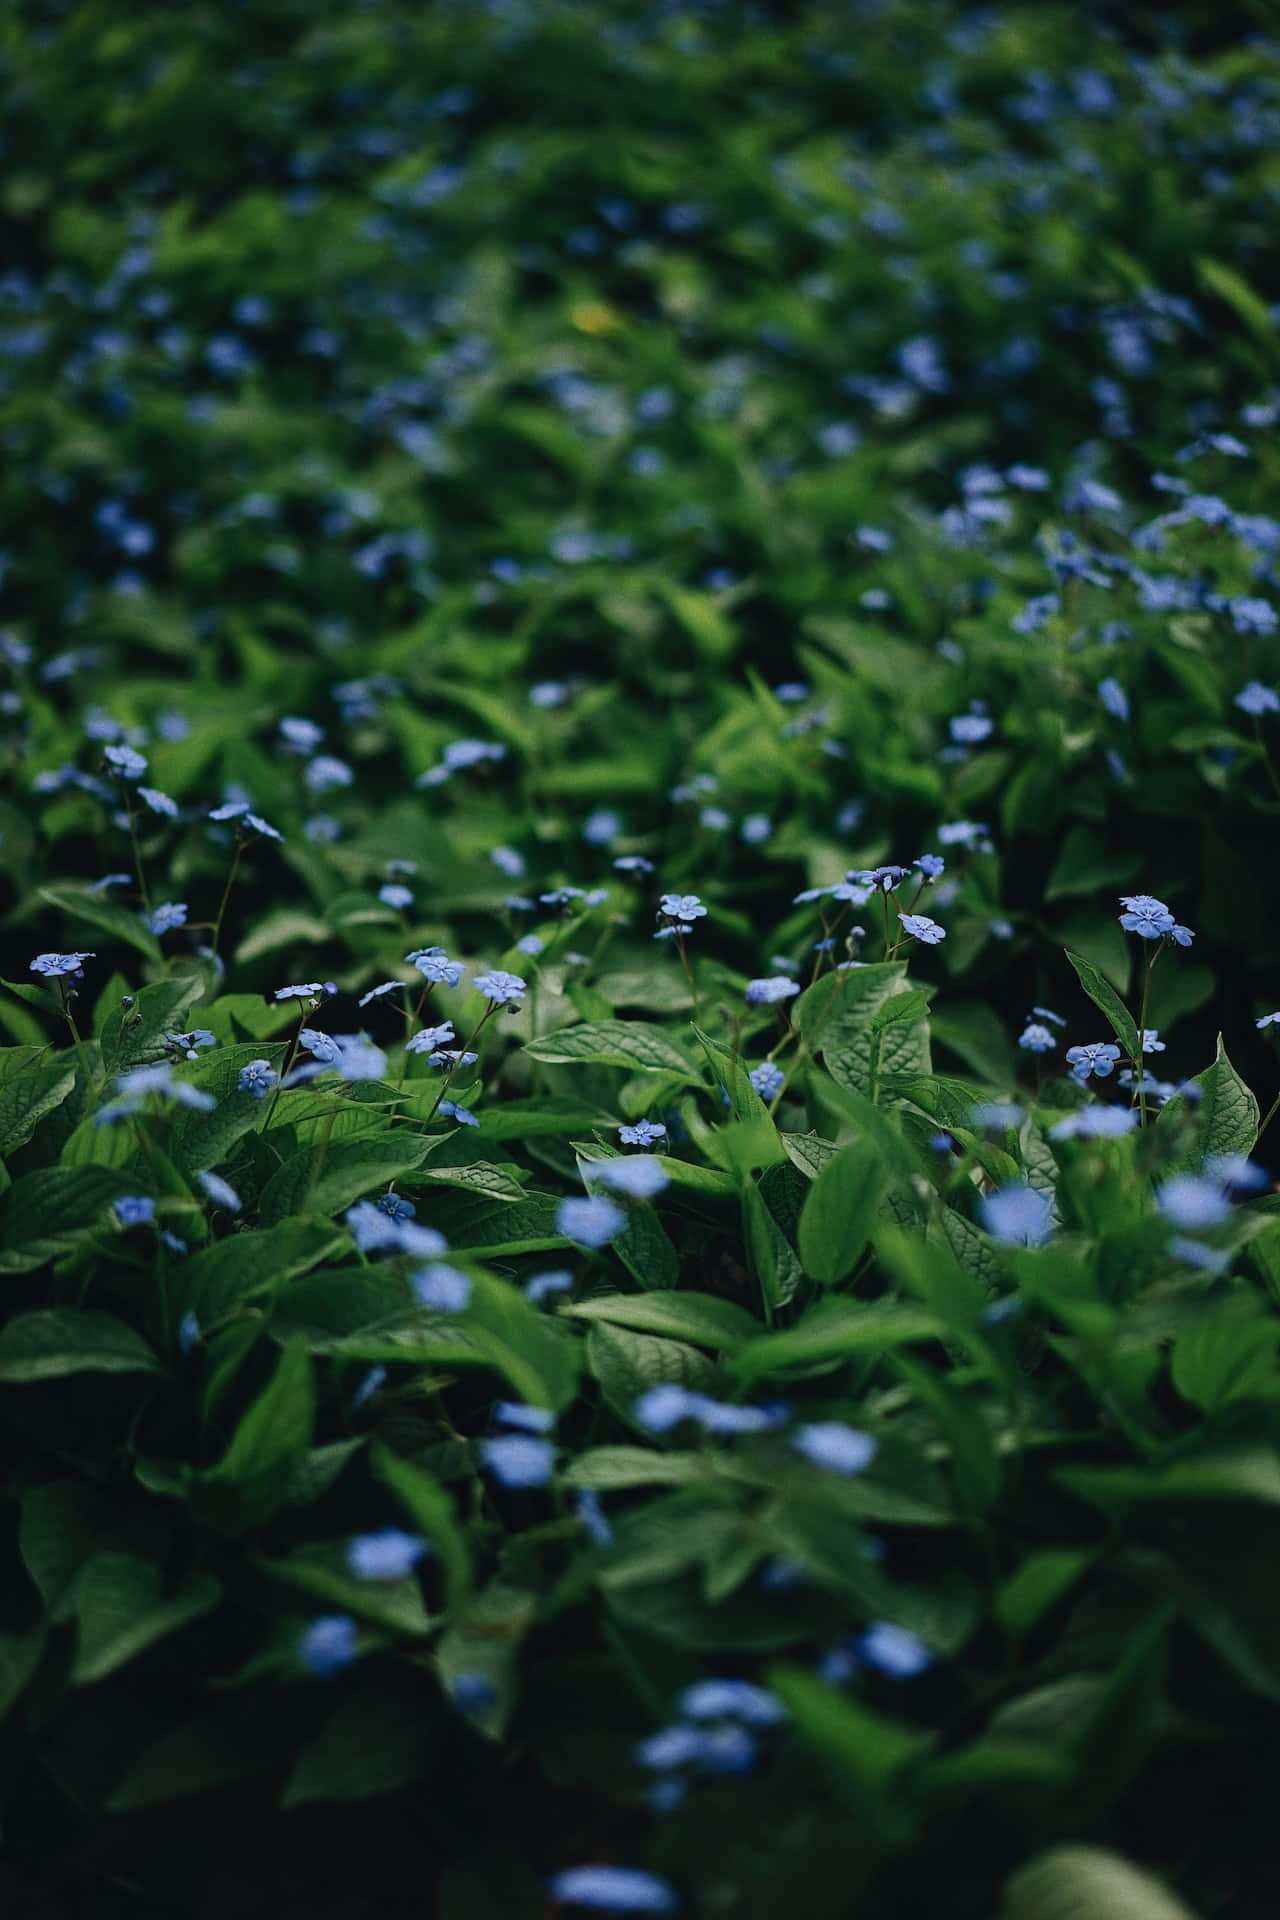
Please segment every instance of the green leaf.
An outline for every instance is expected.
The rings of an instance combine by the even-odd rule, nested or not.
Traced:
[[[18,1178],[0,1200],[0,1271],[20,1272],[36,1268],[79,1245],[103,1224],[103,1216],[111,1202],[137,1189],[119,1169],[91,1165],[45,1168]]]
[[[780,1667],[766,1673],[766,1683],[787,1706],[798,1738],[813,1750],[837,1786],[867,1821],[867,1831],[881,1847],[901,1843],[911,1829],[906,1799],[894,1790],[899,1776],[929,1748],[929,1736],[900,1725],[829,1686],[802,1668]]]
[[[316,1543],[298,1548],[285,1557],[252,1554],[251,1564],[267,1576],[386,1631],[413,1636],[423,1636],[431,1629],[417,1576],[411,1573],[393,1581],[365,1580],[349,1571],[346,1558],[347,1541]]]
[[[317,1734],[302,1750],[281,1794],[279,1805],[285,1809],[315,1801],[352,1801],[392,1792],[421,1778],[424,1768],[429,1727],[418,1704],[401,1691],[384,1687],[360,1691],[340,1703]]]
[[[587,1449],[570,1462],[560,1477],[563,1485],[605,1492],[626,1491],[642,1486],[692,1484],[714,1478],[716,1470],[701,1453],[660,1452],[636,1446],[608,1445]]]
[[[40,1623],[25,1634],[0,1633],[0,1725],[5,1720],[39,1667],[46,1643],[45,1624]]]
[[[157,965],[163,958],[159,942],[134,912],[105,898],[68,885],[57,885],[37,888],[38,897],[80,923],[90,925],[129,945]]]
[[[458,1524],[451,1495],[421,1467],[408,1462],[381,1445],[374,1446],[370,1459],[372,1473],[390,1489],[436,1552],[444,1570],[449,1608],[454,1612],[464,1604],[471,1591],[472,1577],[470,1550],[465,1530]]]
[[[888,1351],[899,1345],[945,1337],[945,1322],[919,1306],[890,1302],[867,1303],[835,1298],[816,1303],[792,1329],[763,1335],[739,1348],[730,1363],[735,1374],[749,1382],[777,1372],[879,1350]]]
[[[162,1733],[135,1758],[105,1803],[108,1813],[131,1812],[216,1788],[272,1768],[276,1758],[260,1722],[245,1714],[238,1700]]]
[[[567,1028],[526,1043],[525,1052],[535,1060],[548,1063],[588,1063],[612,1065],[678,1076],[685,1085],[700,1086],[704,1083],[683,1055],[668,1041],[660,1029],[643,1023],[606,1020]]]
[[[590,1328],[587,1341],[587,1365],[611,1407],[628,1426],[634,1427],[633,1410],[636,1399],[651,1386],[671,1381],[695,1390],[708,1390],[716,1381],[714,1362],[692,1345],[598,1322]]]
[[[1273,1385],[1277,1377],[1276,1352],[1280,1339],[1280,1328],[1272,1318],[1246,1317],[1220,1310],[1216,1315],[1182,1330],[1174,1344],[1171,1369],[1174,1385],[1185,1399],[1210,1414],[1234,1401],[1255,1398]]]
[[[496,1202],[505,1203],[521,1202],[526,1198],[525,1189],[508,1168],[485,1162],[477,1162],[472,1164],[455,1166],[428,1165],[419,1168],[414,1177],[416,1181],[429,1181],[451,1186]]]
[[[1072,1845],[1055,1848],[1018,1870],[1006,1884],[999,1920],[1196,1920],[1195,1915],[1154,1878],[1116,1854],[1097,1847]]]
[[[164,1372],[162,1364],[146,1340],[123,1322],[105,1312],[67,1307],[35,1310],[15,1317],[0,1332],[0,1382],[33,1383],[88,1372],[113,1373]]]
[[[28,1140],[41,1118],[70,1096],[76,1082],[76,1069],[73,1062],[55,1059],[7,1081],[0,1088],[0,1154],[12,1153]]]
[[[1136,1025],[1114,989],[1095,965],[1078,953],[1066,949],[1066,955],[1087,995],[1105,1016],[1130,1060],[1136,1063],[1140,1060],[1140,1046]]]
[[[315,1407],[315,1393],[311,1363],[303,1341],[292,1342],[282,1355],[272,1379],[243,1416],[221,1461],[214,1467],[191,1475],[191,1505],[198,1519],[217,1532],[234,1537],[260,1526],[279,1509],[312,1444]]]
[[[801,1262],[766,1201],[761,1185],[749,1178],[742,1185],[740,1200],[744,1240],[748,1261],[757,1281],[768,1318],[778,1308],[790,1303],[803,1282],[804,1274]]]
[[[1209,1154],[1250,1154],[1256,1140],[1259,1126],[1259,1107],[1255,1096],[1233,1067],[1226,1053],[1223,1038],[1219,1033],[1215,1062],[1193,1081],[1202,1091],[1194,1116],[1197,1120],[1194,1150],[1181,1153],[1167,1162],[1169,1172],[1199,1166]],[[1188,1117],[1189,1103],[1183,1094],[1176,1094],[1162,1110],[1157,1125],[1158,1138],[1175,1137]]]
[[[481,1593],[473,1597],[462,1619],[444,1633],[438,1649],[438,1668],[445,1691],[450,1693],[460,1676],[478,1674],[488,1680],[496,1695],[491,1705],[468,1716],[472,1726],[492,1740],[500,1740],[515,1704],[517,1691],[517,1666],[522,1639],[534,1623],[537,1609],[537,1594],[496,1579]]]
[[[1096,829],[1079,823],[1068,832],[1045,885],[1044,897],[1047,902],[1063,897],[1087,895],[1095,896],[1108,891],[1118,891],[1119,886],[1133,880],[1139,871],[1140,861],[1137,853],[1125,849]]]
[[[875,1146],[867,1141],[858,1141],[842,1149],[810,1186],[799,1218],[798,1251],[805,1270],[822,1285],[833,1286],[852,1272],[866,1248],[887,1183],[886,1169]]]
[[[732,1302],[694,1292],[655,1291],[636,1295],[614,1295],[593,1298],[562,1310],[563,1316],[630,1328],[640,1332],[667,1336],[717,1350],[732,1351],[758,1335],[761,1327],[754,1317]]]
[[[433,1143],[398,1132],[339,1146],[309,1148],[287,1160],[268,1181],[260,1197],[260,1218],[269,1227],[298,1214],[333,1218],[376,1187],[381,1187],[422,1165]]]
[[[165,1032],[186,1030],[186,1012],[203,994],[204,988],[201,976],[188,974],[167,979],[142,988],[133,998],[132,1006],[114,1009],[103,1022],[99,1035],[105,1060],[114,1063],[116,1070],[122,1071],[139,1063],[160,1058],[163,1054],[162,1040]]]
[[[876,1007],[868,1022],[867,1031],[874,1034],[899,1024],[912,1024],[927,1018],[929,1010],[930,992],[920,989],[911,989],[891,995]]]
[[[202,1327],[209,1327],[242,1302],[267,1293],[342,1252],[347,1244],[345,1235],[331,1227],[290,1220],[264,1231],[235,1232],[185,1259],[172,1273],[173,1300],[179,1313],[194,1312]]]
[[[191,1571],[167,1597],[161,1572],[153,1563],[122,1553],[102,1553],[83,1566],[75,1585],[75,1607],[78,1629],[76,1654],[71,1676],[73,1685],[97,1683],[136,1657],[150,1645],[211,1612],[222,1598],[222,1583],[209,1571]]]

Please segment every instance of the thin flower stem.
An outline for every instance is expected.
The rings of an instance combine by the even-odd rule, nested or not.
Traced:
[[[236,846],[212,929],[210,946],[215,970],[217,962],[221,932],[224,918],[230,895],[236,876],[245,845],[244,841],[238,841]]]
[[[1260,1124],[1255,1140],[1255,1148],[1278,1111],[1280,1111],[1280,1095],[1277,1096]]]
[[[122,777],[119,782],[122,800],[128,821],[128,828],[139,886],[144,908],[149,916],[151,910],[151,899],[146,879],[136,824],[136,815],[130,791]]]
[[[462,1055],[468,1051],[488,1020],[497,1009],[497,1002],[490,1002],[475,1027],[459,1049],[459,1060],[446,1074],[430,1110],[423,1121],[424,1127],[430,1125],[448,1091],[450,1085],[460,1069]]]

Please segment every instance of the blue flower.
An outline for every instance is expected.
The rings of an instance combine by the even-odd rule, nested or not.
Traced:
[[[890,1622],[874,1622],[856,1641],[855,1650],[863,1662],[894,1678],[909,1678],[921,1673],[932,1663],[933,1655],[918,1635],[908,1629]]]
[[[644,1119],[633,1124],[621,1126],[618,1130],[619,1140],[626,1145],[648,1146],[661,1139],[665,1138],[667,1130],[665,1125]]]
[[[188,1310],[183,1316],[178,1328],[178,1343],[180,1352],[184,1358],[189,1357],[201,1339],[201,1328],[197,1317],[193,1310]]]
[[[333,1614],[319,1617],[312,1621],[303,1635],[299,1647],[299,1661],[306,1670],[317,1677],[328,1677],[355,1659],[357,1651],[357,1627],[353,1618],[345,1614]]]
[[[632,1754],[638,1765],[654,1771],[667,1771],[695,1762],[703,1756],[705,1736],[700,1729],[676,1721],[636,1744]]]
[[[599,1249],[608,1244],[626,1224],[626,1214],[606,1196],[594,1195],[584,1198],[569,1197],[560,1201],[556,1214],[556,1230],[565,1237],[587,1247]]]
[[[1195,936],[1192,930],[1183,925],[1175,924],[1168,931],[1168,936],[1173,942],[1181,947],[1185,948],[1190,946]]]
[[[751,1085],[766,1103],[771,1103],[776,1097],[785,1083],[785,1072],[773,1062],[765,1062],[750,1071],[748,1077]]]
[[[443,948],[435,946],[429,948],[416,950],[405,956],[405,962],[416,967],[429,982],[436,984],[457,985],[466,970],[463,964],[449,958]]]
[[[442,1262],[432,1262],[413,1273],[410,1279],[411,1288],[415,1299],[420,1306],[429,1310],[451,1313],[465,1311],[471,1299],[473,1284],[469,1276],[458,1269]]]
[[[1225,1273],[1231,1265],[1232,1256],[1229,1251],[1209,1246],[1184,1236],[1175,1236],[1168,1242],[1168,1252],[1187,1264],[1199,1269],[1217,1274]]]
[[[148,1197],[122,1197],[113,1202],[113,1210],[121,1225],[128,1227],[152,1223],[155,1211],[155,1201]]]
[[[927,945],[938,945],[946,936],[945,929],[927,916],[907,913],[899,915],[903,931]]]
[[[973,713],[969,713],[950,719],[949,730],[953,742],[964,745],[977,744],[989,737],[994,727],[994,722],[987,716]]]
[[[1083,1083],[1092,1073],[1100,1077],[1109,1076],[1120,1057],[1120,1049],[1115,1043],[1093,1043],[1068,1047],[1065,1057],[1068,1065],[1072,1067],[1074,1077]]]
[[[194,1176],[208,1198],[216,1204],[223,1206],[232,1213],[239,1213],[242,1204],[239,1196],[231,1185],[217,1174],[210,1171],[200,1171]]]
[[[1221,1186],[1213,1181],[1194,1174],[1174,1175],[1156,1190],[1156,1204],[1160,1211],[1173,1225],[1186,1232],[1196,1232],[1220,1225],[1230,1217],[1231,1204]]]
[[[655,1433],[667,1432],[696,1413],[702,1398],[676,1383],[666,1382],[647,1389],[635,1400],[632,1410],[633,1417],[638,1424]]]
[[[1138,1125],[1139,1117],[1136,1109],[1114,1105],[1095,1104],[1068,1115],[1049,1129],[1049,1139],[1056,1140],[1075,1138],[1103,1138],[1120,1137],[1131,1131]]]
[[[406,1577],[429,1550],[426,1541],[393,1525],[374,1532],[355,1537],[348,1544],[346,1558],[349,1570],[361,1580],[394,1581]]]
[[[1111,675],[1099,682],[1096,690],[1101,703],[1109,715],[1123,722],[1127,722],[1130,715],[1128,696],[1118,680]]]
[[[538,958],[545,950],[545,943],[540,936],[531,933],[523,936],[516,942],[516,950],[527,957]]]
[[[1257,1029],[1262,1030],[1272,1025],[1280,1022],[1280,1011],[1273,1011],[1258,1018],[1255,1023]]]
[[[1139,894],[1135,896],[1121,896],[1121,903],[1128,910],[1118,917],[1123,929],[1135,932],[1145,939],[1154,939],[1172,931],[1175,919],[1165,904],[1152,896]]]
[[[514,1005],[518,1008],[527,989],[527,982],[520,976],[500,970],[493,970],[475,978],[472,986],[496,1006]]]
[[[83,960],[97,955],[91,952],[58,953],[48,952],[38,955],[30,964],[29,969],[48,978],[68,977],[73,978],[83,978]]]
[[[147,786],[139,786],[138,793],[151,811],[159,815],[176,819],[178,812],[177,803],[169,796],[161,791]]]
[[[389,882],[380,887],[378,895],[379,900],[393,909],[399,911],[407,910],[413,903],[412,890],[401,882]]]
[[[1043,1006],[1033,1006],[1031,1010],[1032,1014],[1059,1027],[1065,1027],[1067,1023],[1064,1017]]]
[[[317,999],[331,992],[329,983],[311,982],[288,985],[276,991],[274,997],[277,1002],[307,998]],[[336,993],[336,987],[331,991]]]
[[[1003,1244],[1037,1246],[1047,1239],[1051,1230],[1052,1203],[1044,1193],[1024,1184],[1011,1184],[984,1195],[980,1207],[983,1225],[992,1238]]]
[[[255,1099],[263,1099],[276,1083],[279,1076],[266,1059],[259,1059],[246,1064],[240,1071],[238,1079],[238,1091],[251,1094]]]
[[[547,1439],[519,1433],[510,1433],[480,1441],[480,1451],[488,1469],[502,1485],[511,1488],[533,1488],[545,1486],[550,1482],[554,1470],[555,1450],[553,1443]]]
[[[166,1044],[181,1052],[187,1060],[194,1061],[198,1059],[199,1050],[215,1047],[218,1043],[216,1037],[210,1030],[196,1029],[186,1033],[168,1032],[164,1036]]]
[[[374,1000],[384,998],[389,994],[410,984],[393,979],[382,983],[367,991],[358,1001],[358,1007],[362,1008]]]
[[[1166,1044],[1160,1040],[1157,1030],[1144,1029],[1142,1035],[1142,1051],[1144,1055],[1166,1051]]]
[[[573,1275],[567,1270],[548,1270],[529,1276],[523,1284],[524,1295],[532,1304],[539,1304],[558,1293],[569,1291],[573,1285]]]
[[[379,1197],[375,1204],[378,1210],[394,1221],[404,1221],[413,1220],[416,1216],[416,1208],[413,1202],[402,1195],[389,1191]]]
[[[846,1475],[853,1475],[864,1471],[875,1456],[877,1444],[873,1436],[839,1421],[832,1420],[800,1425],[792,1435],[792,1444],[812,1463],[826,1470]]]
[[[545,1434],[551,1431],[555,1423],[555,1415],[550,1409],[511,1401],[502,1401],[495,1404],[493,1411],[494,1419],[502,1425],[537,1434]]]
[[[988,1100],[974,1103],[970,1109],[969,1116],[971,1124],[984,1129],[1004,1130],[1020,1127],[1025,1116],[1024,1110],[1016,1102],[1008,1100]]]
[[[188,908],[185,903],[166,902],[160,905],[144,916],[145,921],[152,933],[158,936],[181,927],[186,923]]]
[[[643,856],[637,855],[628,855],[615,858],[611,865],[616,872],[645,875],[655,871],[654,863]]]
[[[438,1112],[444,1117],[454,1119],[458,1124],[478,1128],[480,1124],[478,1117],[468,1108],[450,1099],[444,1099],[439,1102]]]
[[[678,1905],[676,1895],[668,1883],[640,1869],[609,1865],[597,1864],[565,1869],[553,1876],[547,1885],[551,1899],[598,1910],[617,1913],[675,1913]]]
[[[406,1042],[406,1051],[412,1053],[434,1053],[455,1044],[457,1038],[452,1020],[424,1029]]]
[[[945,860],[939,855],[926,853],[915,860],[914,864],[927,879],[935,879],[941,876],[945,870]]]
[[[331,755],[319,755],[306,766],[303,776],[304,783],[310,793],[319,794],[335,788],[344,788],[351,785],[354,779],[353,771],[345,762]]]
[[[496,1688],[486,1675],[476,1672],[462,1672],[454,1676],[450,1685],[450,1697],[461,1713],[471,1717],[483,1712],[496,1703],[497,1697]]]
[[[661,1160],[653,1155],[639,1155],[630,1157],[586,1162],[583,1166],[583,1178],[596,1181],[629,1198],[648,1201],[669,1185],[669,1176]]]
[[[664,893],[660,898],[659,906],[662,913],[672,920],[682,922],[691,922],[706,915],[708,911],[696,894],[684,894]]]
[[[737,1719],[748,1725],[763,1727],[779,1725],[788,1718],[786,1708],[776,1695],[746,1680],[733,1678],[713,1678],[691,1684],[677,1698],[677,1708],[689,1720]]]
[[[125,780],[139,780],[146,771],[148,763],[144,757],[128,746],[118,745],[110,745],[104,748],[104,760],[109,769]]]
[[[1026,1026],[1017,1043],[1019,1047],[1039,1054],[1055,1049],[1058,1042],[1051,1030],[1041,1023],[1031,1022]]]
[[[798,983],[792,979],[780,975],[751,980],[744,991],[748,1005],[776,1004],[796,995],[801,991]]]
[[[577,1491],[574,1500],[575,1514],[594,1546],[604,1546],[609,1544],[613,1537],[613,1531],[604,1512],[597,1493],[589,1488]]]

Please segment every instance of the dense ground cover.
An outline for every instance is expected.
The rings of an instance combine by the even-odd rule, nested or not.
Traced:
[[[1268,1832],[1280,1689],[1280,1209],[1268,1165],[1280,935],[1270,879],[1277,773],[1280,53],[1257,14],[1032,7],[275,4],[28,5],[4,14],[0,306],[4,978],[0,991],[0,1396],[8,1490],[0,1648],[7,1899],[100,1914],[533,1915],[579,1911],[1148,1920],[1275,1913],[1280,1877]]]

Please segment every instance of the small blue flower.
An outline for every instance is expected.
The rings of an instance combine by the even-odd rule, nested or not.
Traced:
[[[744,991],[748,1005],[777,1004],[800,993],[800,985],[794,980],[781,975],[751,980]]]
[[[763,1727],[779,1725],[788,1718],[786,1708],[776,1695],[746,1680],[733,1678],[715,1678],[693,1683],[677,1697],[678,1711],[689,1720],[737,1719],[748,1725]]]
[[[1122,928],[1136,933],[1144,939],[1155,939],[1172,931],[1174,924],[1173,915],[1164,903],[1149,895],[1121,896],[1121,903],[1127,909],[1119,918]]]
[[[1255,1023],[1257,1029],[1262,1030],[1272,1025],[1280,1022],[1280,1010],[1270,1012],[1258,1018]]]
[[[1032,1006],[1031,1014],[1062,1028],[1067,1024],[1065,1018],[1054,1011],[1042,1006]]]
[[[1067,1115],[1049,1129],[1049,1138],[1055,1140],[1074,1138],[1104,1138],[1121,1137],[1136,1128],[1140,1120],[1136,1108],[1096,1104]]]
[[[546,1434],[554,1428],[555,1416],[550,1409],[512,1401],[502,1401],[495,1404],[492,1417],[501,1425],[536,1434]]]
[[[417,1304],[428,1310],[453,1313],[465,1311],[471,1300],[473,1284],[469,1276],[458,1269],[442,1262],[431,1262],[411,1275],[410,1285]]]
[[[633,1124],[621,1126],[618,1130],[619,1139],[624,1145],[649,1146],[665,1137],[667,1132],[665,1125],[644,1119]]]
[[[1232,1256],[1228,1250],[1211,1247],[1184,1236],[1175,1236],[1168,1242],[1168,1252],[1190,1266],[1216,1274],[1227,1272],[1231,1264]]]
[[[699,1729],[676,1721],[636,1744],[632,1754],[638,1765],[654,1771],[666,1771],[694,1763],[702,1757],[705,1737]]]
[[[178,1328],[178,1343],[180,1352],[184,1358],[189,1357],[199,1343],[202,1336],[199,1321],[194,1311],[188,1310],[183,1316]]]
[[[945,870],[945,860],[939,855],[926,853],[918,858],[913,864],[920,869],[925,878],[931,880],[939,878]]]
[[[501,970],[492,970],[476,977],[472,986],[496,1006],[519,1006],[527,989],[527,982],[520,976]]]
[[[676,1895],[668,1883],[643,1870],[613,1865],[596,1864],[565,1869],[554,1875],[548,1883],[548,1892],[553,1900],[613,1913],[674,1913],[678,1906]]]
[[[856,1641],[855,1650],[863,1662],[894,1678],[910,1678],[922,1672],[932,1663],[933,1655],[918,1635],[908,1629],[890,1622],[874,1622]]]
[[[1058,1043],[1052,1031],[1042,1023],[1032,1022],[1026,1026],[1017,1043],[1019,1047],[1039,1054],[1055,1049]]]
[[[368,991],[358,1000],[358,1007],[362,1008],[374,1000],[380,999],[402,988],[406,987],[409,983],[393,980],[381,983]]]
[[[392,1525],[374,1532],[358,1536],[349,1542],[346,1557],[348,1568],[357,1578],[376,1581],[394,1581],[406,1577],[429,1550],[426,1542],[417,1536]]]
[[[598,1249],[608,1244],[626,1224],[626,1214],[613,1202],[601,1194],[583,1198],[569,1197],[560,1201],[556,1214],[556,1230],[565,1237],[587,1247]]]
[[[1142,1051],[1144,1055],[1158,1053],[1166,1050],[1166,1044],[1160,1040],[1157,1030],[1144,1029],[1142,1036]]]
[[[450,1697],[460,1712],[469,1717],[480,1714],[496,1703],[497,1690],[487,1676],[477,1672],[463,1672],[454,1676],[450,1685]]]
[[[430,983],[456,986],[466,970],[463,964],[449,958],[443,948],[435,946],[429,948],[416,950],[405,956],[405,962],[416,967]]]
[[[354,773],[347,763],[331,755],[319,755],[306,766],[303,775],[304,783],[310,793],[319,794],[335,788],[344,788],[350,786],[354,779]]]
[[[196,1174],[196,1180],[208,1198],[213,1202],[226,1208],[229,1212],[239,1213],[242,1204],[239,1196],[229,1183],[214,1172],[202,1171]]]
[[[521,937],[516,944],[517,951],[530,958],[538,958],[545,950],[545,942],[536,934],[530,933]]]
[[[875,1456],[877,1444],[873,1436],[839,1421],[832,1420],[800,1425],[792,1435],[792,1444],[812,1463],[826,1470],[846,1475],[853,1475],[864,1471]]]
[[[993,722],[988,716],[972,713],[968,713],[951,719],[948,724],[952,741],[958,744],[965,745],[977,744],[989,737],[995,727]]]
[[[402,883],[389,882],[380,887],[378,894],[379,900],[394,910],[405,911],[413,905],[413,891]]]
[[[432,1054],[455,1044],[457,1038],[452,1020],[421,1030],[406,1043],[406,1051],[412,1053],[424,1053]]]
[[[613,1537],[613,1531],[604,1512],[597,1493],[589,1488],[577,1491],[574,1500],[574,1505],[576,1516],[593,1544],[598,1547],[608,1545]]]
[[[567,1269],[540,1272],[529,1277],[523,1284],[524,1295],[532,1304],[539,1304],[558,1293],[570,1291],[573,1285],[573,1276]]]
[[[416,1218],[416,1208],[413,1202],[402,1195],[389,1191],[379,1197],[375,1204],[378,1210],[394,1221],[408,1221]]]
[[[480,1124],[478,1117],[468,1108],[450,1099],[444,1099],[439,1102],[438,1112],[444,1117],[454,1119],[458,1124],[478,1128]]]
[[[60,953],[47,952],[39,955],[30,963],[29,969],[47,978],[83,978],[83,960],[97,955],[90,952]]]
[[[303,1635],[299,1647],[299,1661],[306,1670],[317,1677],[329,1677],[355,1659],[357,1651],[357,1628],[355,1620],[347,1614],[333,1614],[319,1617],[312,1621]]]
[[[1003,1244],[1037,1246],[1047,1239],[1051,1230],[1052,1203],[1045,1194],[1027,1185],[1011,1184],[984,1195],[980,1208],[983,1225],[992,1238]]]
[[[1099,682],[1096,690],[1101,703],[1108,714],[1122,722],[1127,722],[1130,715],[1130,709],[1128,697],[1120,682],[1111,675]]]
[[[1220,1225],[1231,1216],[1231,1203],[1218,1183],[1194,1174],[1174,1175],[1156,1190],[1156,1204],[1162,1214],[1182,1231],[1192,1233]]]
[[[664,893],[660,898],[659,906],[662,913],[672,920],[682,922],[691,922],[706,915],[708,911],[696,894],[684,894]]]
[[[170,818],[176,818],[178,813],[177,803],[169,796],[161,791],[147,786],[140,786],[138,790],[140,796],[152,812]]]
[[[594,1180],[627,1197],[640,1200],[650,1200],[669,1185],[669,1176],[661,1160],[653,1155],[638,1155],[624,1158],[586,1162],[583,1167],[583,1177]]]
[[[748,1078],[753,1088],[766,1103],[770,1103],[775,1099],[785,1083],[785,1072],[773,1062],[765,1062],[748,1072]]]
[[[1068,1048],[1065,1057],[1067,1063],[1073,1070],[1074,1077],[1080,1081],[1087,1080],[1091,1073],[1101,1077],[1109,1076],[1120,1057],[1120,1048],[1113,1043],[1092,1043]]]
[[[330,993],[336,993],[336,987],[331,989],[328,983],[311,982],[288,985],[276,991],[274,997],[277,1002],[307,998],[318,999]]]
[[[701,1405],[701,1397],[671,1381],[648,1388],[633,1402],[632,1415],[638,1424],[655,1433],[665,1433],[696,1413]]]
[[[977,1101],[970,1109],[969,1116],[971,1124],[984,1129],[1005,1130],[1019,1127],[1025,1117],[1024,1109],[1013,1101],[1003,1100]]]
[[[185,903],[166,902],[160,905],[144,916],[146,922],[152,933],[158,936],[181,927],[186,924],[188,908]]]
[[[146,771],[148,763],[144,757],[128,746],[118,745],[110,745],[104,748],[104,760],[109,769],[125,780],[139,780]]]
[[[1185,948],[1190,946],[1195,936],[1192,930],[1183,925],[1175,924],[1168,931],[1168,937],[1179,946]]]
[[[113,1210],[121,1225],[129,1227],[151,1223],[154,1219],[155,1201],[148,1197],[122,1197],[113,1202]]]
[[[928,945],[938,945],[946,936],[945,929],[927,916],[907,913],[900,915],[900,922],[904,932]]]
[[[258,1100],[262,1100],[277,1082],[279,1076],[266,1059],[259,1059],[246,1064],[240,1071],[238,1079],[238,1091],[248,1093]]]
[[[375,1365],[367,1371],[352,1397],[350,1403],[350,1410],[353,1414],[367,1403],[386,1381],[388,1369],[383,1365]]]
[[[510,1433],[480,1441],[480,1451],[488,1469],[502,1485],[511,1488],[533,1488],[545,1486],[550,1482],[554,1470],[555,1448],[551,1440],[520,1433]]]

